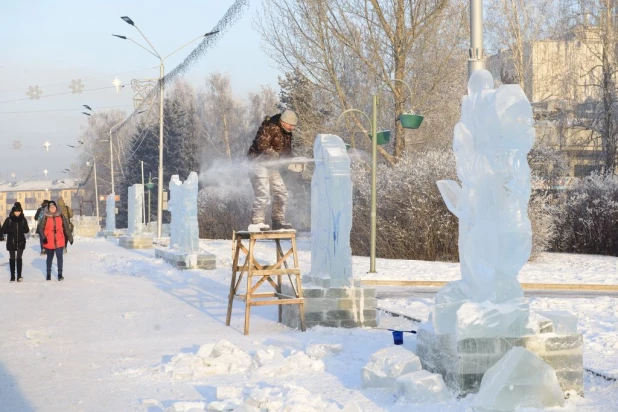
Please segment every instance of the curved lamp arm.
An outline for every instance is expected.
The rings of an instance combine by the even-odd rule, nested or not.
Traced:
[[[335,129],[337,130],[339,123],[339,122],[345,114],[355,112],[360,114],[369,122],[370,128],[371,130],[372,126],[372,122],[368,116],[363,112],[359,110],[355,109],[348,109],[341,113],[336,122]]]
[[[387,81],[385,81],[380,87],[379,85],[378,91],[383,89],[384,86],[389,85],[393,82],[399,82],[403,83],[406,87],[409,93],[409,97],[411,101],[412,95],[412,91],[408,83],[400,79],[392,79]],[[403,104],[407,100],[407,99],[408,98],[404,99]]]

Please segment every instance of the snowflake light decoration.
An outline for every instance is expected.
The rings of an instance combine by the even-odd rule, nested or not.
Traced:
[[[81,94],[85,87],[81,79],[72,79],[70,84],[69,87],[71,90],[72,94]]]
[[[28,90],[25,94],[30,97],[31,100],[39,100],[43,92],[42,91],[37,84],[34,86],[29,86]]]
[[[117,87],[116,88],[117,94],[119,94],[121,88],[125,86],[122,86],[122,81],[116,77],[115,77],[112,82],[113,86]]]
[[[43,145],[46,149],[47,152],[49,152],[49,148],[51,145],[47,140]]]
[[[18,150],[20,150],[23,146],[23,144],[18,140],[14,140],[12,144],[13,149]]]

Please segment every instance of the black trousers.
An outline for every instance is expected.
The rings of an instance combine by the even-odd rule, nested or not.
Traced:
[[[63,254],[64,248],[58,248],[56,249],[45,249],[47,256],[46,262],[47,268],[47,273],[51,273],[51,269],[54,255],[55,254],[57,259],[58,275],[62,274],[63,270]]]
[[[24,249],[21,249],[16,251],[14,250],[9,250],[10,258],[10,260],[22,259],[22,257]]]

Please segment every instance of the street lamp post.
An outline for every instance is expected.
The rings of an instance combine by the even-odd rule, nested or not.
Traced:
[[[95,183],[95,204],[97,221],[99,224],[100,220],[99,205],[98,186],[97,171],[96,161],[96,157],[92,155],[92,154],[85,151],[84,152],[92,158],[93,162],[94,179]],[[73,145],[66,145],[73,148],[77,148]],[[83,145],[83,141],[77,141],[82,145]],[[87,166],[89,166],[89,162],[86,162]]]
[[[114,172],[113,152],[113,148],[112,133],[125,123],[130,117],[110,127],[109,136],[110,165],[111,185],[111,191],[113,196],[115,196]],[[87,109],[94,112],[94,109],[87,105],[82,105]],[[139,114],[143,113],[147,110],[143,110],[136,113]],[[90,117],[90,113],[82,112],[82,113]]]
[[[398,79],[393,79],[382,84],[378,89],[376,93],[372,95],[372,117],[371,119],[364,113],[356,109],[349,109],[343,112],[338,118],[337,123],[345,114],[353,112],[361,114],[369,121],[371,128],[372,150],[371,179],[370,218],[370,268],[369,273],[376,273],[376,252],[377,218],[377,157],[378,135],[377,127],[378,105],[378,93],[383,87],[391,82],[398,81],[406,85],[410,94],[410,99],[412,95],[411,89],[405,81]],[[403,127],[407,129],[418,129],[424,117],[414,113],[403,113],[399,115],[399,119]],[[381,132],[385,136],[390,136],[390,131]]]
[[[95,179],[95,203],[97,220],[98,224],[100,222],[99,205],[98,186],[97,175],[96,158],[93,157],[94,181]]]
[[[210,32],[199,36],[180,47],[165,57],[161,56],[139,28],[135,25],[134,21],[127,16],[123,16],[121,19],[136,29],[151,48],[150,50],[127,36],[113,34],[113,36],[124,40],[128,40],[134,43],[138,46],[159,59],[160,63],[160,74],[159,78],[160,94],[159,133],[160,131],[159,142],[159,161],[158,178],[159,182],[158,186],[157,221],[157,237],[162,238],[162,217],[163,195],[163,144],[164,122],[164,61],[169,57],[195,41],[202,38],[218,33],[218,31]]]
[[[470,44],[468,66],[468,79],[474,71],[484,69],[486,67],[484,58],[483,43],[483,5],[482,0],[470,0]]]

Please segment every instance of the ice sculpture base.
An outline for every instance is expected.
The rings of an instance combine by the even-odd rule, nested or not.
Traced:
[[[111,231],[107,230],[103,231],[103,236],[105,236],[107,238],[118,238],[123,235],[125,234],[125,232],[118,230]]]
[[[360,279],[353,279],[353,286],[347,287],[331,287],[329,277],[310,276],[303,276],[303,296],[305,300],[305,322],[307,328],[318,326],[351,328],[356,327],[377,327],[377,309],[376,288],[362,287]],[[283,305],[282,322],[292,328],[300,328],[298,307],[293,305]],[[283,294],[293,293],[289,285],[282,285]]]
[[[98,220],[97,216],[75,216],[72,218],[72,222],[74,225],[74,229],[73,236],[92,237],[96,237],[101,230]]]
[[[129,249],[153,249],[153,237],[145,235],[127,235],[125,236],[119,236],[119,246]]]
[[[178,269],[202,269],[211,270],[216,269],[216,255],[203,251],[193,253],[189,253],[169,248],[160,247],[156,246],[155,249],[155,258],[161,258],[173,266]]]
[[[457,341],[455,334],[436,334],[430,322],[423,323],[417,331],[417,352],[424,369],[442,375],[448,387],[461,396],[478,392],[485,372],[502,358],[512,347],[524,347],[541,358],[555,369],[561,388],[566,394],[571,391],[583,396],[583,338],[581,334],[555,334],[551,322],[544,321],[539,326],[540,333],[517,337],[470,338]]]

